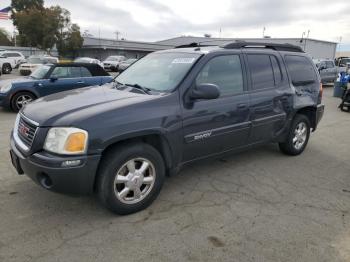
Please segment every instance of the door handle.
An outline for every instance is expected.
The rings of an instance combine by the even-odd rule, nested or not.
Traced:
[[[82,81],[78,81],[77,84],[84,84],[86,82]]]
[[[249,106],[246,105],[248,104],[242,103],[237,105],[237,109],[245,109]]]

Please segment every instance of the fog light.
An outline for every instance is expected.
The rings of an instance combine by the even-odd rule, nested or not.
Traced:
[[[81,160],[68,160],[63,162],[62,163],[62,167],[73,167],[77,166],[81,164]]]

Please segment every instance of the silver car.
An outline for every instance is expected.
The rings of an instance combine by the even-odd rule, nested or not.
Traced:
[[[314,60],[314,62],[316,65],[320,74],[322,83],[332,83],[337,79],[338,75],[338,69],[336,66],[334,61],[329,59],[320,59],[318,60]]]

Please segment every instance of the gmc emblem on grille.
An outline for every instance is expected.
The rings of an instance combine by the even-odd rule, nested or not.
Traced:
[[[28,137],[29,128],[22,125],[20,125],[18,129],[18,132],[22,134],[23,136]]]

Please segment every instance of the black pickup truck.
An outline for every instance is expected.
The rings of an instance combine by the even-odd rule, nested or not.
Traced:
[[[146,208],[159,194],[166,174],[175,174],[184,164],[210,157],[215,157],[272,142],[278,143],[282,152],[289,155],[297,155],[303,152],[309,140],[310,132],[315,130],[324,112],[324,107],[321,103],[322,87],[317,69],[310,58],[299,47],[283,44],[235,42],[221,46],[203,46],[196,44],[150,54],[135,63],[116,78],[113,82],[100,87],[89,87],[43,97],[25,106],[18,115],[11,137],[11,160],[20,175],[24,173],[45,189],[58,192],[86,194],[96,192],[103,204],[117,214],[129,214]]]

